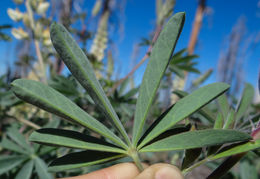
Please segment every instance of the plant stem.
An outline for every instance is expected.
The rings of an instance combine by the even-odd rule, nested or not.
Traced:
[[[142,172],[144,169],[142,165],[141,161],[137,153],[136,151],[136,153],[132,155],[132,157],[136,165],[140,172]]]
[[[130,148],[128,151],[128,155],[132,158],[139,171],[141,172],[145,169],[143,167],[137,151],[136,152],[136,148]]]
[[[8,115],[9,118],[12,118],[19,121],[24,124],[31,127],[36,130],[42,128],[36,124],[32,122],[21,118],[17,118],[13,116],[10,116]]]

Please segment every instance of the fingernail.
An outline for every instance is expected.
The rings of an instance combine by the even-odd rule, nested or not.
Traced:
[[[174,168],[170,167],[166,167],[159,169],[155,174],[155,179],[181,179],[183,178]]]

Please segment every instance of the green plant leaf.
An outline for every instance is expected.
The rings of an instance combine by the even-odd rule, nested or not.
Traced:
[[[215,120],[215,116],[209,108],[206,107],[208,106],[205,106],[199,110],[198,113],[202,115],[204,117],[210,122],[213,123]],[[190,93],[188,93],[184,91],[178,90],[173,91],[174,95],[175,94],[180,98],[182,98],[188,95]]]
[[[107,118],[111,120],[112,124],[114,124],[118,130],[122,135],[128,144],[130,144],[130,141],[126,132],[118,117],[109,101],[97,79],[96,79],[94,71],[88,59],[76,42],[71,36],[64,26],[56,23],[52,23],[50,32],[51,38],[53,45],[57,52],[60,56],[73,75],[83,87],[84,87],[95,102],[95,103],[100,109],[100,111],[104,113]]]
[[[186,71],[200,74],[200,71],[195,68],[191,67],[193,66],[182,65],[178,65],[178,69],[179,68]]]
[[[174,105],[174,104],[172,105],[161,114],[149,127],[144,133],[138,142],[138,147],[140,144],[146,137],[158,124],[166,115],[172,108]]]
[[[247,152],[252,150],[259,149],[260,147],[260,139],[253,141],[249,141],[243,144],[236,145],[233,147],[232,148],[228,147],[228,149],[221,149],[221,151],[220,151],[215,155],[209,158],[212,160],[215,160],[220,158],[227,157],[233,155],[239,154],[240,153]]]
[[[40,146],[40,150],[38,151],[37,155],[40,156],[47,154],[55,150],[57,150],[57,147],[44,146]],[[40,144],[34,143],[38,145]]]
[[[183,159],[182,163],[181,170],[185,169],[192,165],[192,164],[200,155],[202,151],[202,148],[195,148],[193,149],[189,149],[185,150],[185,157]]]
[[[196,87],[200,85],[206,81],[212,73],[213,71],[214,70],[210,69],[208,70],[204,73],[199,76],[199,77],[192,81],[192,86]]]
[[[241,118],[246,112],[252,101],[254,96],[254,89],[252,85],[248,84],[246,84],[244,89],[243,92],[240,102],[236,110],[236,118],[237,120]]]
[[[230,86],[224,83],[212,83],[214,84],[207,85],[203,87],[202,87],[190,94],[176,102],[174,106],[167,114],[159,123],[147,136],[143,141],[138,148],[140,148],[153,139],[180,121],[184,119],[207,104],[214,99],[226,91],[229,87]]]
[[[179,51],[173,54],[172,59],[170,62],[171,64],[178,59],[182,57],[182,55],[188,50],[185,48],[183,49],[182,49]]]
[[[4,148],[9,150],[12,151],[22,154],[28,154],[28,151],[23,149],[23,148],[16,144],[10,140],[9,140],[5,137],[4,137],[1,142],[0,145],[1,146]]]
[[[97,164],[103,163],[120,158],[125,157],[125,155],[124,154],[112,153],[108,152],[92,151],[85,151],[81,152],[71,153],[62,157],[55,159],[50,165],[48,170],[51,172],[57,172],[71,169],[89,166]]]
[[[1,156],[0,159],[0,175],[7,172],[20,164],[25,160],[26,160],[26,157],[24,156]]]
[[[231,109],[228,114],[224,125],[223,128],[224,129],[230,129],[228,128],[232,129],[235,121],[235,111],[232,109]]]
[[[184,73],[185,72],[177,67],[178,66],[173,65],[169,67],[169,70],[174,73],[181,78],[184,78],[185,77]]]
[[[176,44],[179,37],[184,23],[185,17],[185,13],[177,13],[171,18],[162,31],[159,36],[152,50],[151,56],[144,74],[142,83],[140,89],[136,107],[134,123],[133,132],[133,145],[136,146],[139,139],[140,139],[145,121],[159,85],[171,57]]]
[[[166,151],[179,150],[197,148],[208,146],[212,146],[222,144],[235,142],[242,141],[246,141],[251,139],[251,136],[245,133],[240,132],[235,130],[218,130],[210,129],[208,130],[203,130],[186,132],[171,136],[146,146],[141,149],[140,152],[153,152]]]
[[[221,113],[218,113],[214,124],[214,129],[222,129],[223,127],[224,121],[223,117]]]
[[[26,150],[27,150],[27,153],[32,153],[33,151],[32,147],[28,144],[25,137],[14,127],[10,127],[9,129],[8,127],[7,135],[14,141]]]
[[[191,125],[190,124],[186,125],[183,125],[179,124],[181,125],[176,125],[172,128],[162,133],[158,136],[152,140],[148,143],[145,145],[149,145],[163,139],[168,137],[171,136],[185,132],[189,131],[191,129]]]
[[[26,163],[25,164],[20,170],[16,176],[15,179],[30,179],[32,172],[34,164],[33,160],[31,160]]]
[[[137,94],[138,90],[139,92],[139,87],[135,87],[137,88],[133,88],[130,90],[125,94],[123,96],[124,99],[128,99],[132,97]]]
[[[47,169],[48,168],[44,161],[38,157],[36,157],[34,158],[35,168],[39,178],[42,179],[53,179],[54,177],[53,178],[52,174],[49,173]]]
[[[30,141],[36,142],[42,144],[56,146],[61,146],[73,148],[84,149],[93,150],[104,151],[121,153],[125,153],[126,151],[119,148],[118,147],[98,138],[83,134],[75,131],[59,129],[49,128],[43,128],[45,129],[40,129],[32,133],[30,137]]]
[[[106,127],[101,123],[89,115],[70,100],[55,90],[48,86],[47,86],[40,82],[30,80],[22,79],[17,79],[12,84],[12,89],[16,96],[27,102],[47,111],[57,115],[70,121],[75,122],[92,130],[108,138],[112,141],[123,147],[126,147],[122,140],[113,133]]]
[[[244,157],[245,153],[241,153],[243,154],[239,154],[234,156],[229,157],[222,162],[221,163],[207,178],[208,179],[216,179],[223,178],[221,177],[228,173],[229,170],[240,160],[241,160],[242,157]]]
[[[189,55],[185,56],[176,58],[173,56],[171,62],[169,63],[174,64],[180,64],[178,63],[185,64],[190,63],[193,59],[198,58],[200,57],[197,55]]]
[[[219,96],[217,100],[220,110],[221,114],[222,114],[223,120],[224,121],[226,120],[229,112],[230,107],[228,101],[227,97],[224,93],[223,95]]]
[[[129,78],[125,80],[121,83],[121,84],[118,91],[119,96],[122,96],[124,93],[126,89],[129,84],[130,80],[130,78]]]
[[[240,169],[241,179],[258,179],[258,173],[256,168],[255,165],[246,160],[240,163]]]

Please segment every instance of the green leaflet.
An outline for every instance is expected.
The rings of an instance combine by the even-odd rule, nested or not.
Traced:
[[[243,154],[237,154],[239,155],[231,156],[229,157],[222,162],[221,163],[207,178],[208,179],[218,179],[223,177],[221,176],[224,176],[240,159],[241,161],[241,158],[245,155]]]
[[[51,33],[51,39],[54,47],[62,59],[73,75],[79,82],[87,91],[92,98],[100,109],[100,111],[104,113],[107,118],[111,120],[111,121],[122,135],[128,144],[130,144],[130,141],[126,132],[118,117],[109,101],[104,92],[101,86],[95,76],[94,72],[90,63],[88,59],[84,53],[71,36],[67,30],[63,26],[59,24],[53,23],[51,26],[50,35]]]
[[[224,121],[223,117],[221,113],[218,113],[214,124],[214,129],[222,129],[223,127]]]
[[[229,114],[227,116],[225,123],[223,127],[223,129],[230,129],[228,128],[232,129],[235,121],[235,111],[232,109],[230,109]]]
[[[242,161],[239,166],[240,173],[241,177],[241,179],[258,179],[258,172],[255,165],[252,165],[249,161],[245,160],[246,161]]]
[[[259,139],[255,141],[250,141],[243,144],[237,145],[234,147],[230,148],[226,150],[222,150],[218,153],[215,155],[211,157],[210,156],[210,160],[215,160],[221,158],[226,157],[237,154],[250,151],[252,150],[259,149],[260,147],[260,139]]]
[[[226,91],[229,87],[230,86],[224,83],[214,83],[200,88],[192,93],[179,100],[167,114],[159,123],[147,136],[138,147],[139,149],[154,138],[156,137],[180,121],[184,119],[190,115],[194,112],[201,108],[220,95]]]
[[[59,129],[48,128],[44,128],[36,131],[31,134],[30,139],[31,141],[43,144],[54,146],[61,146],[74,148],[83,149],[102,151],[114,152],[121,153],[125,153],[126,151],[119,148],[98,138],[86,135],[83,134],[75,131]]]
[[[33,168],[33,164],[34,164],[33,160],[31,160],[27,162],[21,169],[16,176],[15,179],[30,179],[32,172]]]
[[[222,116],[224,122],[227,118],[230,108],[227,97],[224,93],[223,95],[219,96],[217,100],[220,110],[220,111],[222,115]]]
[[[60,158],[54,160],[50,165],[48,170],[51,172],[57,172],[71,169],[89,166],[92,165],[103,163],[109,161],[120,158],[125,157],[125,155],[124,154],[112,153],[108,152],[92,151],[85,151],[81,152],[71,153]]]
[[[26,161],[26,157],[24,156],[1,156],[0,159],[0,175],[7,172],[23,162],[25,159]]]
[[[208,109],[206,105],[205,107],[202,108],[197,112],[206,118],[210,123],[213,123],[215,120],[215,116],[209,108]],[[176,94],[179,98],[182,98],[188,95],[190,93],[188,93],[184,91],[178,90],[176,90],[172,93]]]
[[[245,116],[245,114],[253,99],[254,95],[254,89],[252,85],[248,84],[246,84],[244,89],[243,92],[240,102],[236,110],[236,119],[239,120],[244,114]]]
[[[25,149],[27,153],[32,153],[32,149],[30,145],[27,142],[24,136],[14,127],[9,127],[11,128],[8,128],[7,134],[9,137],[23,148]]]
[[[0,144],[0,146],[8,150],[9,150],[22,154],[28,154],[28,151],[25,150],[21,147],[10,140],[9,141],[6,137],[4,138],[3,138]]]
[[[198,79],[193,80],[192,83],[193,86],[198,86],[207,80],[212,73],[213,71],[213,69],[210,69],[208,70],[197,78]]]
[[[49,173],[47,169],[47,165],[45,164],[43,160],[38,157],[36,157],[35,159],[34,157],[35,168],[38,175],[40,179],[53,179],[54,177]]]
[[[166,69],[181,32],[184,23],[185,17],[185,13],[177,13],[171,18],[162,31],[159,36],[153,48],[149,62],[145,71],[140,89],[136,107],[134,123],[133,132],[133,146],[136,146],[138,141],[141,136],[144,124],[153,100],[160,83],[162,77]]]
[[[210,129],[208,130],[203,130],[186,132],[171,136],[151,144],[140,149],[140,152],[153,152],[166,151],[179,150],[197,148],[208,146],[220,145],[221,144],[236,142],[241,141],[246,141],[251,139],[251,136],[245,133],[240,132],[235,130],[218,130]]]
[[[192,149],[189,149],[185,150],[185,155],[182,162],[181,170],[185,169],[192,165],[193,162],[199,157],[202,152],[202,148],[196,148]]]
[[[17,97],[23,100],[40,108],[64,118],[82,125],[106,137],[112,141],[123,147],[127,147],[120,138],[119,138],[106,127],[98,121],[89,115],[70,100],[55,90],[50,87],[43,84],[43,83],[30,80],[22,79],[17,79],[12,84],[12,89]]]

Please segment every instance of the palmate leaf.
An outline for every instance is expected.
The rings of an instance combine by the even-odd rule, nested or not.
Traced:
[[[75,131],[59,129],[47,128],[43,128],[45,129],[40,129],[34,132],[30,135],[30,141],[35,142],[42,144],[54,146],[61,146],[73,148],[84,149],[102,151],[114,152],[121,153],[125,153],[126,151],[119,148],[118,147],[98,138],[83,134]]]
[[[123,154],[114,153],[97,151],[84,151],[82,152],[71,153],[60,158],[54,160],[50,165],[48,171],[53,172],[57,172],[71,169],[89,166],[92,165],[103,163],[124,157],[126,156]]]
[[[139,139],[140,139],[145,121],[149,110],[153,101],[163,75],[166,69],[181,32],[184,23],[185,17],[185,13],[177,13],[171,18],[162,31],[159,36],[152,50],[151,56],[144,74],[142,82],[140,89],[136,107],[134,123],[133,132],[133,146],[136,146]]]
[[[47,111],[57,115],[68,120],[75,122],[92,130],[100,134],[121,146],[126,147],[123,141],[113,133],[106,127],[101,123],[89,115],[70,100],[64,96],[60,93],[50,87],[43,84],[43,83],[30,80],[22,79],[17,79],[12,84],[12,89],[16,96],[25,101]]]
[[[220,95],[226,91],[229,87],[230,86],[224,83],[214,83],[209,85],[202,87],[178,101],[167,114],[154,128],[141,143],[138,147],[139,149],[154,138],[156,137],[177,123],[190,115],[194,112],[201,108]]]
[[[210,129],[208,130],[190,131],[171,136],[146,146],[139,150],[141,152],[153,152],[166,151],[179,150],[197,148],[209,146],[219,145],[221,144],[237,142],[242,141],[247,141],[251,139],[251,136],[245,133],[234,130],[218,130]]]
[[[95,76],[95,74],[90,63],[88,59],[84,53],[71,36],[67,30],[63,26],[59,24],[53,23],[51,26],[50,34],[53,45],[57,52],[60,56],[73,75],[83,87],[84,87],[100,109],[100,111],[104,113],[107,118],[111,120],[111,121],[122,135],[127,143],[130,144],[130,141],[126,132],[116,113],[113,108],[105,94],[101,86]]]

